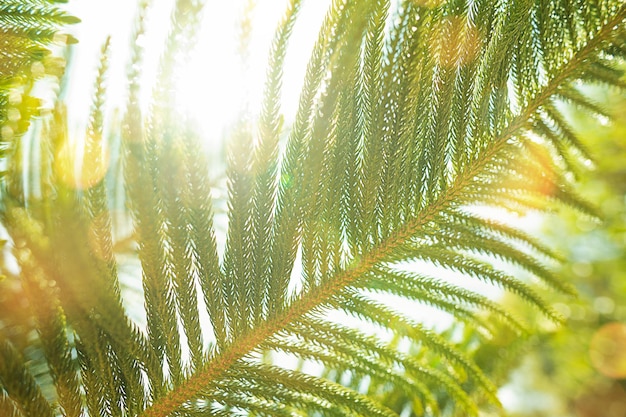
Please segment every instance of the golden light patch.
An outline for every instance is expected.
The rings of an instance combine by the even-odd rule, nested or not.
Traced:
[[[556,194],[557,188],[555,182],[547,178],[537,178],[536,181],[536,191],[541,194],[545,196],[552,196]]]
[[[473,61],[477,56],[480,51],[481,45],[481,36],[477,28],[468,22],[466,18],[455,16],[447,17],[438,23],[433,33],[433,51],[439,66],[447,68],[459,68]]]
[[[83,189],[92,187],[104,179],[109,167],[109,155],[100,150],[89,152],[84,156],[83,161],[79,183],[77,181],[77,186]]]
[[[611,378],[620,379],[626,377],[626,324],[622,323],[614,322],[602,326],[593,336],[590,345],[590,358],[593,366],[601,373]]]
[[[544,196],[554,196],[558,191],[557,187],[558,179],[555,172],[554,165],[549,149],[545,146],[532,142],[528,142],[527,145],[530,152],[529,158],[533,160],[534,171],[529,170],[526,178],[527,184],[527,188],[531,191]]]
[[[109,165],[109,157],[101,151],[87,151],[84,156],[80,155],[76,146],[72,146],[66,142],[57,153],[54,164],[54,168],[56,176],[59,181],[67,186],[77,189],[84,190],[92,187],[101,181],[107,173]]]
[[[55,156],[54,161],[54,171],[58,181],[66,185],[74,187],[77,180],[76,163],[77,158],[75,149],[66,143],[59,150]]]

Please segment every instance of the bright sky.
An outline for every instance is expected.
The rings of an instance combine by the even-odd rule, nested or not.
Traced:
[[[274,30],[287,5],[287,0],[259,0],[254,10],[250,63],[252,71],[244,76],[238,66],[239,60],[236,47],[237,23],[246,0],[213,1],[207,0],[197,47],[190,61],[181,65],[177,91],[177,100],[180,110],[195,119],[209,144],[219,139],[222,129],[237,116],[245,84],[250,88],[248,96],[253,104],[258,106],[263,89],[269,48]],[[70,107],[70,116],[73,126],[80,129],[88,114],[100,50],[107,37],[111,36],[111,57],[107,100],[119,108],[125,104],[125,73],[128,63],[132,29],[136,13],[136,1],[125,0],[85,1],[73,0],[67,8],[83,21],[70,29],[80,43],[73,47],[69,77],[72,81],[65,98]],[[285,70],[283,107],[287,121],[293,116],[297,107],[298,95],[308,59],[317,31],[330,0],[304,1],[288,53]],[[153,83],[159,55],[162,50],[170,13],[174,4],[173,0],[156,0],[148,15],[147,33],[139,40],[145,49],[144,86]],[[146,89],[145,100],[150,96]]]

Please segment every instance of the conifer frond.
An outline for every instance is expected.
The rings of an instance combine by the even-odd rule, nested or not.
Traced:
[[[0,381],[2,384],[3,396],[7,395],[12,402],[15,409],[21,411],[26,415],[36,415],[53,417],[54,415],[51,405],[47,402],[34,378],[27,369],[26,365],[18,352],[6,340],[0,340]]]
[[[0,341],[0,408],[9,415],[180,416],[211,415],[379,415],[398,415],[372,391],[398,389],[425,415],[439,415],[442,394],[466,415],[477,415],[481,396],[498,407],[497,388],[474,362],[471,351],[450,332],[438,333],[376,296],[389,293],[412,307],[418,302],[439,309],[489,338],[493,315],[520,335],[530,330],[510,312],[466,283],[478,280],[518,295],[555,322],[561,318],[532,285],[494,261],[504,261],[559,292],[573,294],[571,286],[549,268],[559,257],[551,248],[519,229],[490,219],[482,210],[487,206],[522,211],[569,205],[594,216],[594,208],[577,195],[567,173],[579,171],[579,159],[589,157],[561,110],[563,100],[596,114],[605,112],[578,89],[577,80],[601,82],[623,87],[613,61],[624,56],[626,6],[619,0],[539,2],[511,0],[497,2],[333,1],[323,21],[306,72],[294,123],[284,127],[280,101],[284,61],[302,2],[291,0],[272,40],[263,105],[257,122],[245,102],[228,147],[228,228],[223,255],[219,255],[207,163],[199,138],[175,113],[169,95],[177,56],[190,52],[204,2],[179,0],[175,6],[152,104],[145,115],[139,106],[137,73],[130,74],[130,95],[122,130],[123,183],[136,238],[146,323],[133,322],[123,302],[111,217],[102,122],[106,52],[105,44],[91,118],[82,154],[69,149],[62,108],[57,109],[37,145],[42,149],[37,180],[25,183],[21,174],[13,171],[6,181],[1,215],[15,244],[15,252],[57,393],[58,406],[47,401],[18,353],[8,342]],[[321,376],[265,359],[279,354],[325,367]],[[332,315],[339,312],[392,335],[392,342],[354,325],[340,323]],[[132,72],[141,61],[141,50],[135,49]],[[46,285],[56,288],[42,303]],[[279,140],[285,128],[287,136],[284,151]],[[83,155],[78,171],[73,155]],[[429,272],[415,272],[426,263]]]
[[[6,125],[12,129],[9,135],[6,127],[1,137],[3,142],[8,142],[12,135],[23,134],[28,126],[29,120],[38,109],[38,101],[28,96],[34,80],[41,77],[46,72],[54,74],[57,64],[50,57],[49,47],[53,42],[61,27],[79,22],[77,18],[66,13],[56,3],[64,3],[64,1],[30,0],[5,0],[0,5],[0,126]],[[77,42],[71,35],[63,35],[67,44]],[[21,123],[15,123],[18,119],[15,112],[21,113]],[[33,63],[39,63],[40,68],[32,68]],[[11,108],[14,116],[8,117],[8,113]]]

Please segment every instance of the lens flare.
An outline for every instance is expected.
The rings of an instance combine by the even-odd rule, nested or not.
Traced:
[[[54,164],[54,168],[57,179],[65,185],[76,189],[83,190],[93,187],[103,179],[108,171],[109,163],[108,155],[103,155],[98,152],[87,152],[82,159],[80,169],[78,169],[77,162],[81,156],[76,146],[71,146],[67,141],[57,152]]]
[[[590,358],[593,365],[599,372],[611,378],[618,379],[626,377],[626,324],[614,322],[604,325],[593,335],[590,346]]]

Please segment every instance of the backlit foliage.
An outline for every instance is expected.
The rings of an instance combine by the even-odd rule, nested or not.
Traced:
[[[67,14],[59,8],[58,3],[65,3],[65,0],[3,0],[0,6],[0,98],[1,156],[6,145],[14,136],[24,132],[28,126],[29,120],[37,111],[39,104],[36,99],[28,95],[34,81],[47,74],[60,74],[62,70],[62,61],[50,55],[49,46],[54,43],[67,44],[76,42],[71,36],[60,34],[59,27],[78,22],[78,19]]]
[[[227,143],[228,228],[224,248],[217,244],[206,155],[199,139],[172,107],[172,78],[179,58],[193,46],[204,4],[199,0],[177,0],[151,104],[146,112],[138,99],[142,51],[135,46],[129,76],[129,99],[120,128],[121,145],[103,135],[107,48],[103,51],[90,124],[80,151],[71,148],[61,105],[32,144],[29,175],[23,175],[24,159],[15,146],[3,190],[2,220],[10,235],[21,283],[28,298],[55,393],[44,396],[41,382],[7,334],[0,342],[0,412],[10,416],[220,416],[241,415],[300,416],[478,414],[478,404],[498,406],[497,388],[472,359],[473,346],[453,331],[438,333],[378,295],[425,304],[448,313],[479,343],[499,335],[501,325],[518,338],[531,330],[503,306],[472,289],[472,282],[484,282],[517,295],[553,321],[561,319],[540,294],[547,289],[570,294],[573,288],[549,269],[559,255],[521,230],[488,218],[486,206],[515,211],[546,210],[563,203],[591,216],[594,209],[574,193],[571,181],[586,153],[559,108],[563,100],[594,112],[602,111],[580,89],[580,80],[622,86],[616,63],[626,52],[626,5],[621,1],[445,1],[333,0],[323,22],[307,68],[295,121],[283,124],[280,96],[287,48],[302,2],[290,0],[271,47],[261,114],[242,114]],[[146,324],[136,321],[125,306],[120,280],[123,263],[116,249],[120,237],[110,210],[121,186],[125,191],[140,268],[134,279],[141,280]],[[541,282],[539,290],[494,261],[503,261]],[[373,334],[336,317],[348,316],[379,330]],[[142,34],[144,3],[135,34]],[[406,401],[393,401],[395,392],[402,392]],[[305,372],[310,364],[324,372]]]

